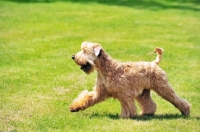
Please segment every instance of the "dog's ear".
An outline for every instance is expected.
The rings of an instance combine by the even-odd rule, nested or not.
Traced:
[[[97,57],[99,55],[101,50],[101,46],[100,45],[96,45],[94,48],[94,52]]]

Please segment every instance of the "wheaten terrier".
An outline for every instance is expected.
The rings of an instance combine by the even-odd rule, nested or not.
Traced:
[[[120,101],[122,110],[120,117],[125,118],[134,117],[136,114],[136,107],[134,103],[134,100],[138,101],[141,109],[141,115],[151,115],[155,113],[156,109],[156,105],[149,94],[152,89],[154,91],[163,98],[171,103],[184,115],[190,115],[190,104],[185,100],[177,96],[172,88],[168,82],[166,73],[161,69],[158,65],[161,59],[163,49],[157,47],[154,51],[158,53],[156,60],[152,62],[119,62],[111,58],[102,48],[99,44],[90,42],[83,42],[81,46],[81,51],[76,54],[72,56],[72,59],[80,66],[82,70],[88,74],[95,70],[97,71],[97,77],[95,86],[93,91],[89,91],[85,90],[75,99],[70,106],[70,112],[76,112],[80,110],[83,110],[95,104],[105,100],[110,97],[116,98]]]

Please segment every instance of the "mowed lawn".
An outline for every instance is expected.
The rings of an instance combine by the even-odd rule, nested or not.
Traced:
[[[192,132],[200,131],[200,7],[199,3],[179,2],[181,3],[161,0],[127,1],[122,0],[110,1],[85,1],[81,0],[80,2],[67,1],[49,2],[25,2],[1,1],[0,4],[0,131],[5,132],[9,131],[16,132],[46,132],[50,131],[61,132],[81,131],[90,132],[98,131],[119,132],[139,131]],[[71,113],[69,110],[69,105],[78,94],[84,90],[92,90],[95,83],[96,71],[88,76],[75,64],[71,58],[72,55],[80,50],[81,42],[86,41],[99,42],[102,46],[112,57],[121,61],[152,61],[157,56],[148,54],[157,46],[164,49],[163,59],[160,65],[168,75],[169,81],[179,96],[189,101],[192,105],[190,117],[183,116],[176,108],[153,92],[152,93],[153,100],[157,103],[157,110],[154,116],[139,116],[133,119],[120,119],[119,117],[121,110],[120,104],[118,100],[110,99],[78,113]]]

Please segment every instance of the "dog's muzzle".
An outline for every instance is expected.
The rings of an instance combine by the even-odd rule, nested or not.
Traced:
[[[82,67],[80,69],[84,71],[85,73],[89,73],[92,68],[91,64],[87,62],[86,64],[80,66]],[[74,61],[75,59],[75,55],[72,55],[71,59],[72,58]]]

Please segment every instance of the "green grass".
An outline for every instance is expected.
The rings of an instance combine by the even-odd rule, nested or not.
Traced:
[[[145,0],[141,2],[137,1],[129,1],[117,0],[116,2],[99,0],[70,2],[61,1],[57,2],[24,2],[20,0],[17,2],[0,1],[0,6],[0,131],[10,131],[14,132],[27,131],[88,131],[111,131],[115,132],[140,131],[167,131],[174,132],[179,131],[184,132],[193,131],[195,132],[200,130],[199,119],[200,121],[200,95],[200,6],[198,2],[194,0],[193,2],[171,1]],[[79,51],[81,43],[86,40],[101,43],[104,49],[114,58],[123,61],[152,61],[156,57],[148,54],[157,46],[161,47],[165,49],[162,62],[160,66],[167,72],[170,82],[179,96],[186,99],[192,104],[191,117],[182,116],[179,111],[170,104],[153,92],[152,95],[157,104],[158,108],[154,116],[137,117],[134,119],[118,119],[121,110],[119,102],[113,98],[78,113],[70,113],[69,106],[73,99],[82,91],[86,89],[92,90],[95,82],[96,73],[89,75],[84,74],[79,68],[71,59],[71,55]]]

